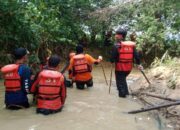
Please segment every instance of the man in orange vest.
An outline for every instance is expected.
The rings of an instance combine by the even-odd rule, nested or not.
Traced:
[[[76,48],[76,55],[71,58],[70,63],[69,70],[73,75],[74,80],[73,78],[73,80],[77,83],[76,84],[77,89],[82,89],[80,90],[84,89],[84,86],[87,85],[87,87],[91,87],[93,86],[93,82],[91,73],[92,69],[92,64],[99,64],[97,63],[101,62],[102,58],[100,55],[98,59],[95,59],[91,56],[87,54],[84,54],[83,51],[83,47],[82,45],[78,45]]]
[[[135,46],[135,42],[129,41],[125,41],[126,35],[127,35],[127,31],[121,28],[119,28],[116,32],[115,38],[116,42],[116,43],[112,50],[111,59],[111,63],[114,63],[115,61],[115,72],[116,82],[117,88],[119,92],[119,97],[125,97],[129,94],[128,89],[127,83],[126,81],[126,77],[128,76],[132,69],[133,65],[133,59],[135,59],[137,66],[138,64],[138,69],[143,69],[143,68],[140,64],[140,59],[137,52],[136,51]]]
[[[26,63],[28,58],[27,54],[28,54],[27,50],[24,48],[16,48],[13,54],[15,59],[15,63],[4,66],[1,70],[2,74],[3,73],[5,81],[4,80],[5,90],[5,100],[6,108],[10,109],[15,110],[23,108],[28,108],[29,106],[27,94],[29,93],[29,90],[31,86],[31,73],[30,68],[24,63]]]
[[[36,93],[37,99],[37,113],[41,113],[45,115],[52,114],[50,113],[55,113],[61,111],[64,105],[66,97],[66,90],[64,76],[59,72],[60,66],[60,57],[56,55],[54,55],[50,57],[48,61],[48,68],[43,70],[39,73],[37,78],[33,84],[31,90],[32,93]],[[38,84],[38,88],[37,86]]]

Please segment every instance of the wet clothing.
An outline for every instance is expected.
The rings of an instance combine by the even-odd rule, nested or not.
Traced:
[[[129,48],[133,50],[131,51],[128,50],[130,49],[123,49],[123,51],[121,50],[122,48],[122,44],[120,43],[116,43],[112,50],[111,56],[111,60],[110,58],[111,63],[114,63],[114,61],[116,66],[115,69],[116,85],[119,92],[119,97],[125,97],[129,94],[128,90],[127,81],[126,83],[126,78],[129,74],[130,73],[132,68],[131,64],[133,64],[133,59],[135,59],[137,65],[138,64],[139,66],[140,62],[140,59],[138,53],[136,51],[135,46],[132,46]]]
[[[31,90],[32,93],[36,93],[37,101],[37,113],[41,113],[45,115],[52,114],[50,113],[55,113],[61,111],[62,108],[65,102],[66,96],[66,90],[64,76],[59,72],[51,69],[51,70],[46,69],[46,70],[41,71],[38,76],[37,80],[33,83]]]
[[[28,108],[29,106],[27,95],[29,92],[29,90],[31,86],[31,79],[30,81],[31,73],[30,68],[26,65],[24,64],[20,64],[18,70],[18,74],[20,77],[21,87],[20,85],[21,89],[20,90],[14,91],[6,91],[5,94],[5,100],[6,108],[13,109],[19,109],[25,107],[23,108]]]
[[[119,92],[119,97],[124,97],[129,94],[128,90],[128,86],[126,81],[126,77],[129,75],[130,71],[128,72],[119,71],[115,71],[115,75],[117,88]]]
[[[87,54],[81,54],[83,53],[75,55],[73,58],[72,57],[70,61],[69,72],[70,70],[73,74],[74,79],[76,83],[76,85],[79,90],[80,87],[80,89],[84,87],[81,87],[85,85],[83,84],[87,84],[87,86],[93,86],[89,84],[90,79],[92,81],[90,82],[94,82],[92,80],[91,70],[92,68],[92,64],[98,64],[98,60],[95,59],[91,56]],[[76,56],[84,56],[84,60],[86,61],[81,61],[83,60],[76,62]],[[77,63],[79,62],[80,64]],[[92,84],[94,83],[90,83]]]
[[[93,85],[93,80],[91,79],[89,80],[84,82],[82,81],[76,81],[76,84],[77,88],[82,90],[83,88],[84,90],[85,85],[88,87],[92,87]]]

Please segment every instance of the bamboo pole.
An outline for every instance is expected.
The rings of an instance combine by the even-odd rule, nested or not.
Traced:
[[[105,80],[107,86],[108,84],[107,79],[105,73],[105,72],[104,68],[101,62],[100,64],[103,71],[103,73]]]
[[[133,114],[140,113],[153,110],[161,108],[168,107],[176,105],[180,105],[180,101],[176,101],[176,102],[164,104],[155,106],[153,106],[146,108],[142,108],[139,110],[137,110],[129,111],[128,114]]]
[[[113,69],[113,65],[112,63],[111,68],[110,80],[109,87],[109,94],[110,94],[112,82],[112,75]]]
[[[149,83],[149,86],[151,84],[149,80],[145,74],[143,70],[140,70],[143,75],[148,83]]]
[[[148,93],[141,93],[139,94],[143,94],[148,96],[157,98],[170,101],[177,102],[175,101],[180,101],[180,98],[179,100],[177,99],[168,98],[161,96]]]

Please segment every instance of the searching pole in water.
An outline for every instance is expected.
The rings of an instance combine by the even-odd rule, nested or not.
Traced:
[[[104,68],[101,62],[100,64],[103,71],[103,73],[105,80],[107,86],[108,84],[107,79],[105,73]]]
[[[113,64],[111,64],[111,68],[110,79],[109,89],[109,93],[110,95],[112,81],[112,74],[113,68]]]
[[[143,70],[140,70],[143,75],[148,83],[149,83],[149,86],[151,84],[144,72]]]

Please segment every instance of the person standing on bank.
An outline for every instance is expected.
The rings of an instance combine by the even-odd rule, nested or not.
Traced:
[[[31,71],[29,67],[24,63],[26,63],[28,58],[27,55],[28,51],[24,48],[16,48],[13,54],[15,59],[15,63],[14,64],[10,64],[3,67],[2,67],[1,71],[3,74],[5,81],[4,80],[5,90],[5,100],[6,108],[9,109],[15,110],[23,108],[28,108],[29,106],[28,98],[27,95],[31,86]]]
[[[127,97],[125,96],[129,94],[127,83],[126,80],[127,75],[128,76],[132,69],[133,65],[133,60],[135,59],[137,66],[138,64],[138,69],[142,69],[141,70],[144,68],[140,65],[140,59],[135,47],[135,42],[129,41],[125,41],[126,35],[127,35],[127,31],[121,28],[120,28],[116,31],[115,38],[116,42],[112,50],[110,62],[113,63],[115,62],[115,71],[116,85],[119,92],[119,97]]]
[[[102,56],[98,56],[100,57],[97,59],[95,59],[91,56],[87,54],[84,54],[83,51],[83,47],[82,45],[78,45],[76,48],[76,55],[71,58],[70,63],[69,69],[70,73],[74,74],[72,76],[74,79],[73,80],[76,84],[77,89],[82,89],[80,90],[84,89],[84,86],[87,85],[87,87],[91,87],[93,86],[92,73],[91,75],[92,68],[92,64],[97,64],[102,61]]]

